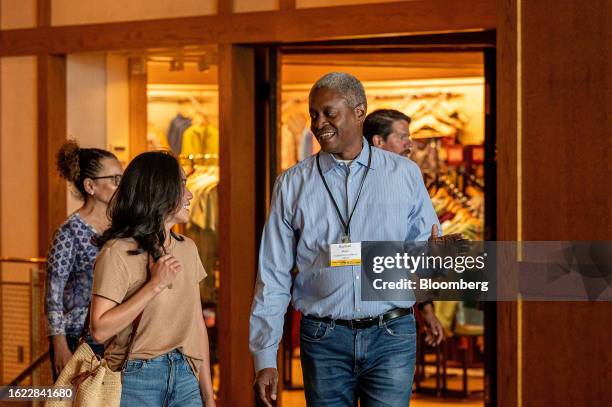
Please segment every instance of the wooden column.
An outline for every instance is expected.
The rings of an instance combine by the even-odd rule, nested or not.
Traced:
[[[296,0],[279,0],[279,9],[282,10],[292,10],[296,8]]]
[[[220,15],[230,14],[233,13],[233,0],[217,0],[217,13]]]
[[[137,155],[147,150],[147,73],[146,58],[141,58],[137,57],[128,59],[129,95],[129,153],[131,159]]]
[[[61,224],[66,217],[66,182],[60,178],[55,166],[57,152],[66,139],[66,56],[38,55],[38,132],[39,224],[39,255],[45,257],[54,230]]]
[[[516,0],[498,0],[497,4],[498,12],[496,56],[497,74],[497,115],[496,119],[497,161],[497,241],[514,241],[518,240],[517,227],[518,206],[517,153],[517,30]],[[518,306],[516,302],[497,302],[497,397],[498,407],[517,407],[518,383]],[[514,267],[517,253],[505,253],[503,264],[498,264],[500,280],[513,273],[503,273],[509,267]],[[505,280],[507,284],[513,284]]]
[[[220,217],[219,239],[220,243],[219,344],[220,370],[220,405],[248,407],[254,405],[254,394],[252,388],[254,376],[253,364],[248,347],[249,317],[257,266],[256,206],[255,175],[255,128],[254,105],[255,94],[254,53],[251,48],[231,45],[219,45],[219,78],[220,174],[219,195]]]
[[[45,258],[53,233],[66,218],[67,206],[67,192],[66,181],[61,178],[56,168],[56,153],[66,140],[67,130],[67,82],[66,55],[51,55],[46,53],[37,55],[37,115],[38,201],[38,255]],[[33,307],[40,298],[31,298],[32,312],[38,311],[40,319],[38,337],[31,337],[31,352],[40,352],[48,343],[46,335],[46,323],[42,308]],[[42,27],[49,27],[51,18],[51,0],[37,0],[37,26]],[[38,373],[38,380],[42,383],[48,383],[52,381],[50,370],[43,370]],[[30,353],[30,362],[41,354]],[[37,341],[39,346],[34,346]]]
[[[57,151],[66,140],[67,127],[66,118],[66,55],[58,55],[40,54],[37,59],[38,129],[38,160],[39,240],[39,255],[45,257],[54,230],[62,223],[66,216],[67,207],[66,198],[66,183],[59,175],[55,167]],[[37,0],[37,27],[49,27],[51,18],[51,5],[50,0]]]
[[[2,96],[1,92],[2,82],[2,68],[1,63],[2,61],[0,57],[0,136],[2,132]],[[0,188],[0,255],[2,255],[2,232],[1,234],[3,218],[2,217],[2,188]],[[5,335],[0,334],[0,360],[4,360],[3,348],[3,336]],[[5,383],[3,375],[4,368],[0,363],[0,383]],[[4,289],[0,288],[0,308],[3,306],[3,290]],[[0,327],[3,327],[3,313],[1,309],[0,310]],[[0,264],[0,284],[3,280],[3,275],[2,264]],[[2,138],[0,137],[0,156],[1,158],[2,146]],[[2,13],[1,6],[0,9],[0,20],[1,22]],[[1,180],[2,171],[1,164],[0,167],[0,178]]]

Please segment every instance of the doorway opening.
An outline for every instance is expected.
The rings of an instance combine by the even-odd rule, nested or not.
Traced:
[[[495,240],[495,140],[494,127],[495,54],[494,33],[465,34],[294,44],[270,48],[272,94],[276,96],[270,127],[270,183],[281,172],[318,151],[319,147],[311,132],[308,114],[308,92],[315,81],[328,72],[342,71],[354,74],[364,85],[368,101],[368,113],[381,109],[396,109],[410,117],[411,151],[405,155],[419,165],[445,234],[461,233],[470,240]],[[481,304],[461,302],[437,302],[434,307],[448,338],[437,350],[425,345],[423,328],[419,329],[412,404],[416,406],[449,405],[495,406],[495,369],[496,347],[495,304]],[[282,400],[284,406],[305,406],[299,356],[299,312],[289,309],[283,336],[282,377],[284,388]]]

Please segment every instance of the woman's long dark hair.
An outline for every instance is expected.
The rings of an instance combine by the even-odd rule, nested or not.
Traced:
[[[148,253],[156,260],[164,254],[164,243],[166,239],[164,224],[166,219],[178,210],[182,203],[183,183],[180,166],[175,156],[168,152],[158,151],[143,153],[134,158],[126,168],[119,185],[109,204],[108,213],[112,225],[100,236],[93,241],[97,246],[102,247],[108,240],[120,238],[133,238],[137,241],[139,248],[129,254]],[[172,236],[178,240],[184,239],[171,232]]]

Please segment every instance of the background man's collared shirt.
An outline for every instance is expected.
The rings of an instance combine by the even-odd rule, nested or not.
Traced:
[[[342,224],[317,170],[316,156],[312,156],[294,166],[279,176],[275,183],[269,217],[264,229],[259,254],[259,268],[250,322],[250,347],[254,357],[256,370],[276,366],[276,357],[286,310],[291,298],[295,308],[306,315],[339,319],[353,319],[376,316],[396,307],[408,308],[414,303],[407,301],[390,301],[368,302],[361,301],[361,266],[329,267],[329,244],[340,243],[343,232]],[[426,241],[430,236],[433,223],[440,226],[418,166],[407,158],[373,147],[371,165],[350,225],[351,242],[370,241]],[[320,152],[320,162],[322,171],[344,219],[349,219],[346,210],[347,188],[349,210],[353,209],[363,174],[368,164],[369,149],[364,138],[364,147],[358,157],[349,166],[338,161],[333,155]],[[292,282],[292,271],[298,271]]]

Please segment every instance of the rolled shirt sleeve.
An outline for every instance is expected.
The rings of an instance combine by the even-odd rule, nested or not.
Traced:
[[[263,230],[259,256],[259,266],[250,320],[250,349],[254,358],[254,362],[256,371],[266,368],[276,368],[277,351],[282,334],[285,313],[291,298],[291,286],[292,282],[291,271],[294,267],[296,251],[296,233],[291,225],[290,207],[287,202],[285,178],[282,174],[277,180],[274,187],[269,218]]]

